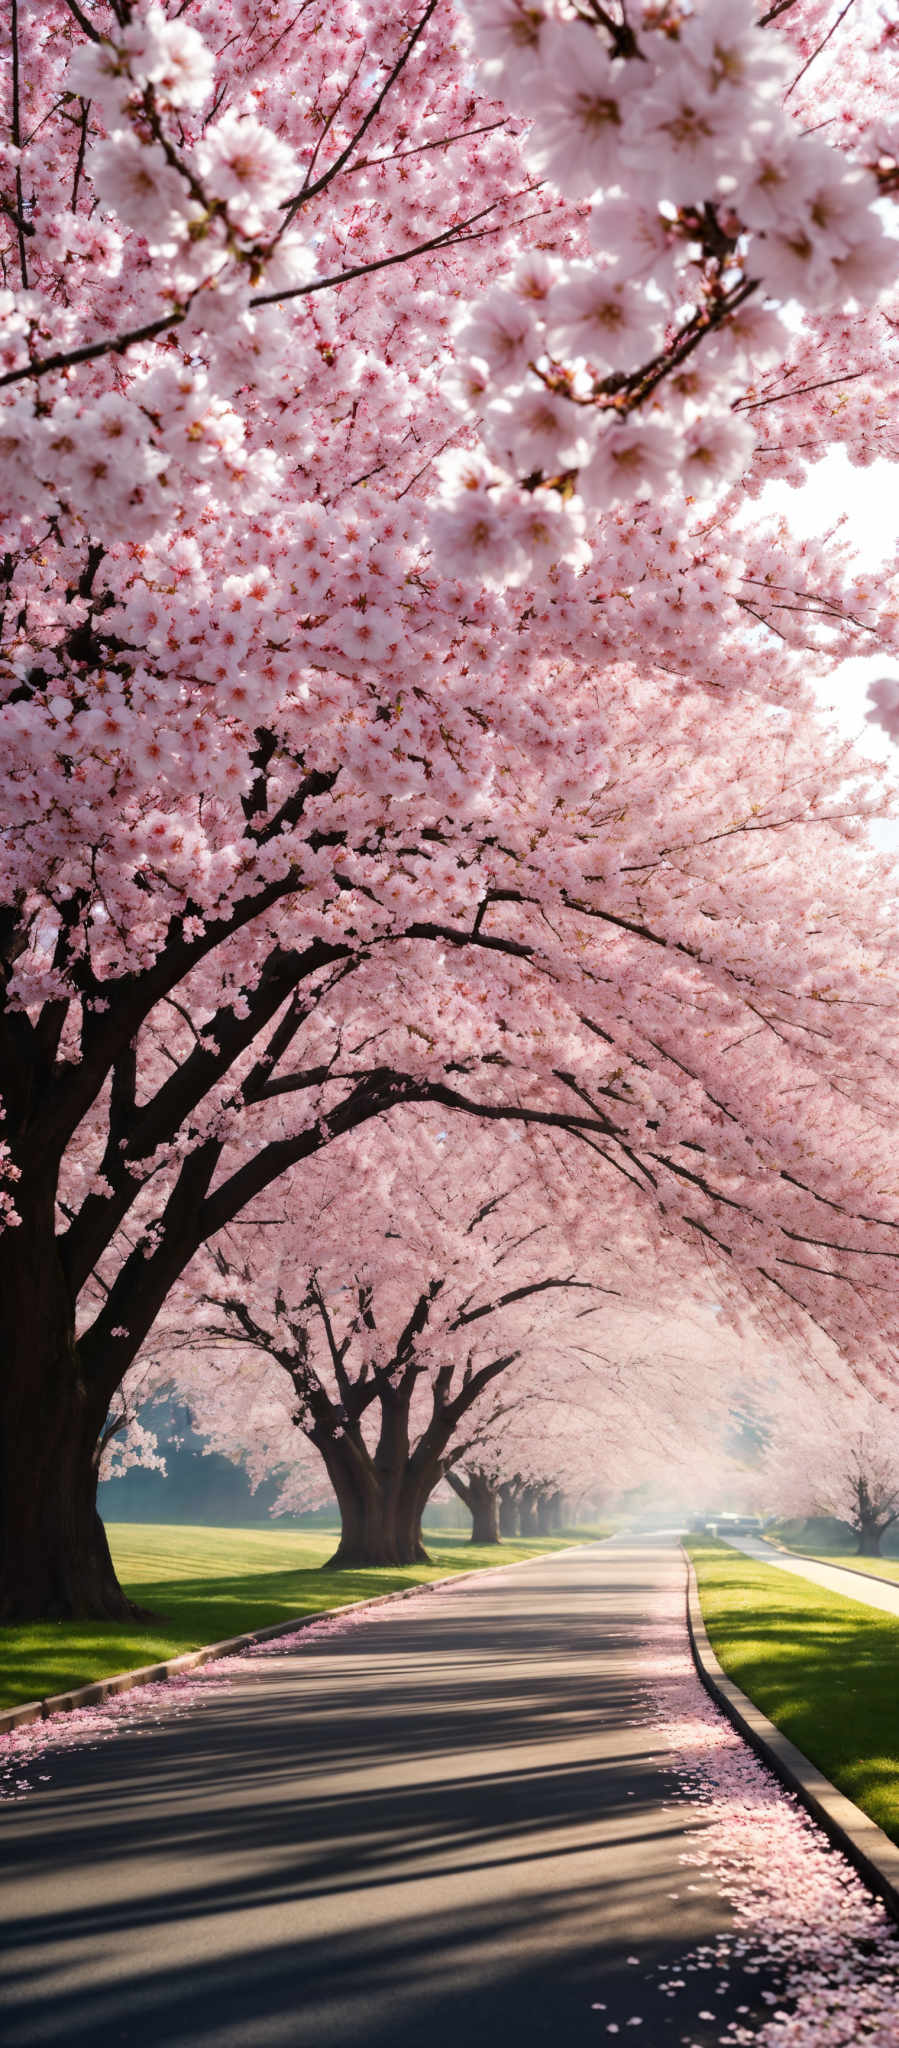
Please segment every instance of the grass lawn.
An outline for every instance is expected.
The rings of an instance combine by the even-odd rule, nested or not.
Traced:
[[[720,1542],[701,1538],[687,1544],[697,1572],[703,1613],[710,1640],[725,1671],[833,1782],[899,1843],[899,1619],[883,1615],[734,1551]]]
[[[398,1570],[380,1568],[354,1572],[324,1572],[321,1568],[336,1547],[336,1531],[281,1529],[274,1525],[234,1529],[193,1526],[112,1523],[107,1530],[117,1571],[129,1595],[156,1617],[151,1623],[126,1625],[117,1622],[49,1623],[0,1628],[0,1710],[283,1620],[350,1603],[456,1572],[485,1568],[551,1552],[608,1532],[594,1529],[530,1541],[504,1541],[500,1548],[475,1546],[463,1535],[441,1530],[425,1536],[432,1565]]]

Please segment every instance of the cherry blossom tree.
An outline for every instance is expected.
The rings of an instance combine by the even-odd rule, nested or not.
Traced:
[[[795,194],[827,289],[799,332],[779,319],[780,273],[750,300],[755,244],[771,239],[747,168],[768,125],[789,158],[772,91],[786,76],[779,48],[814,36],[807,7],[720,45],[676,17],[648,19],[639,56],[599,19],[588,30],[620,79],[675,103],[686,63],[705,67],[715,224],[677,178],[657,207],[695,291],[667,285],[663,375],[652,390],[584,355],[573,302],[553,329],[551,380],[523,366],[548,418],[527,417],[541,462],[522,476],[493,359],[471,352],[496,289],[537,310],[548,260],[561,292],[608,273],[619,242],[596,240],[595,208],[514,105],[484,9],[467,23],[446,1],[293,11],[286,5],[92,8],[54,1],[9,17],[0,432],[4,492],[4,769],[0,1082],[6,1114],[0,1417],[0,1613],[126,1613],[95,1511],[97,1451],[116,1392],[186,1263],[279,1176],[404,1101],[560,1128],[656,1215],[793,1312],[812,1312],[874,1370],[894,1337],[894,1208],[884,1138],[895,1103],[892,906],[843,839],[872,803],[856,768],[798,716],[811,677],[848,648],[895,645],[891,584],[862,579],[838,539],[797,548],[785,526],[742,519],[788,429],[787,474],[840,437],[859,461],[878,451],[894,372],[881,214],[895,165],[882,121],[892,44],[867,22],[852,44],[865,78],[834,64],[826,88],[849,154],[800,159]],[[607,512],[578,486],[597,455],[608,375],[626,377],[626,434],[664,389],[677,460]],[[683,321],[740,426],[678,384]],[[648,333],[654,300],[624,250],[621,300]],[[739,160],[739,205],[728,210],[720,145],[725,105]],[[558,9],[550,22],[560,60],[579,24]],[[800,390],[808,349],[827,352],[827,376]],[[487,538],[470,548],[457,514],[474,503]],[[805,102],[797,86],[790,135],[799,150]],[[575,412],[593,452],[568,445]]]
[[[819,1366],[750,1321],[729,1319],[715,1301],[672,1283],[666,1313],[635,1298],[611,1300],[569,1337],[563,1372],[522,1388],[520,1397],[481,1431],[478,1441],[449,1474],[449,1482],[470,1508],[480,1541],[496,1540],[493,1535],[548,1534],[559,1525],[563,1498],[602,1500],[617,1506],[637,1487],[677,1508],[756,1487],[756,1475],[745,1470],[730,1448],[735,1423],[745,1410],[747,1385],[795,1383],[805,1366],[806,1398],[816,1398]]]
[[[823,1389],[817,1400],[804,1407],[800,1418],[781,1390],[781,1398],[773,1403],[762,1471],[766,1497],[773,1510],[783,1516],[833,1515],[854,1530],[860,1555],[879,1555],[884,1533],[899,1520],[899,1422],[894,1401],[878,1401],[852,1388],[845,1390]]]
[[[282,1473],[281,1509],[308,1500],[308,1458],[293,1447],[299,1431],[320,1456],[341,1510],[341,1538],[333,1565],[408,1564],[422,1559],[421,1519],[426,1500],[459,1461],[476,1471],[479,1450],[536,1387],[567,1383],[583,1334],[611,1301],[647,1290],[648,1239],[627,1216],[600,1246],[589,1214],[551,1183],[540,1145],[513,1130],[504,1142],[398,1111],[365,1138],[332,1146],[316,1167],[285,1183],[207,1244],[174,1292],[152,1339],[156,1373],[170,1371],[209,1447],[243,1457],[255,1481],[274,1470]],[[673,1246],[666,1262],[655,1262],[652,1290],[675,1289],[687,1261]]]

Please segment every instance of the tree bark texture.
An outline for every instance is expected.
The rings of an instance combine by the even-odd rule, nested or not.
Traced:
[[[520,1534],[520,1521],[517,1488],[514,1482],[505,1482],[499,1487],[498,1501],[500,1537],[513,1538]]]
[[[464,1479],[452,1470],[446,1474],[449,1484],[466,1505],[472,1518],[471,1543],[479,1545],[499,1544],[500,1539],[498,1490],[482,1472],[468,1468]]]
[[[340,1569],[411,1565],[430,1562],[422,1540],[421,1521],[426,1503],[440,1475],[440,1460],[409,1448],[409,1394],[381,1395],[381,1427],[376,1450],[369,1450],[358,1427],[350,1428],[344,1435],[319,1444],[338,1502],[341,1516],[341,1540],[327,1568]]]
[[[73,1306],[53,1238],[51,1193],[37,1203],[22,1204],[21,1225],[0,1235],[0,1543],[0,1621],[17,1622],[39,1619],[134,1619],[137,1611],[118,1584],[96,1500],[100,1442],[108,1406],[106,1390],[86,1380],[76,1343]]]

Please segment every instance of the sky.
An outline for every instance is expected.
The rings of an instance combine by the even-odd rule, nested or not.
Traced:
[[[774,481],[756,502],[759,509],[787,515],[792,529],[804,537],[826,530],[841,513],[847,515],[847,531],[858,550],[863,567],[868,568],[899,555],[899,484],[895,465],[883,459],[866,468],[854,467],[840,448],[815,467],[813,479],[800,490]],[[872,758],[889,763],[899,777],[899,749],[880,728],[868,722],[866,697],[869,684],[884,674],[899,674],[899,663],[878,655],[849,660],[838,666],[817,692],[823,708],[832,712],[842,734],[855,739]],[[899,849],[899,805],[894,818],[876,822],[871,835],[880,849]]]

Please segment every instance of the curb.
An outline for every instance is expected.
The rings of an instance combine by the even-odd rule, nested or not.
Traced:
[[[152,1683],[156,1683],[260,1643],[298,1632],[314,1623],[408,1599],[443,1587],[537,1564],[559,1552],[545,1552],[533,1557],[456,1573],[360,1601],[350,1601],[338,1607],[301,1616],[182,1653],[164,1662],[137,1668],[48,1697],[0,1712],[0,1737],[19,1727],[98,1703],[114,1695]],[[571,1551],[587,1548],[589,1544],[570,1544]]]
[[[899,1925],[899,1849],[867,1815],[834,1787],[815,1765],[771,1722],[724,1672],[708,1638],[702,1615],[693,1559],[683,1550],[687,1571],[686,1598],[687,1624],[693,1661],[705,1690],[760,1759],[800,1801],[831,1842],[848,1859],[869,1889],[880,1899],[890,1917]]]

